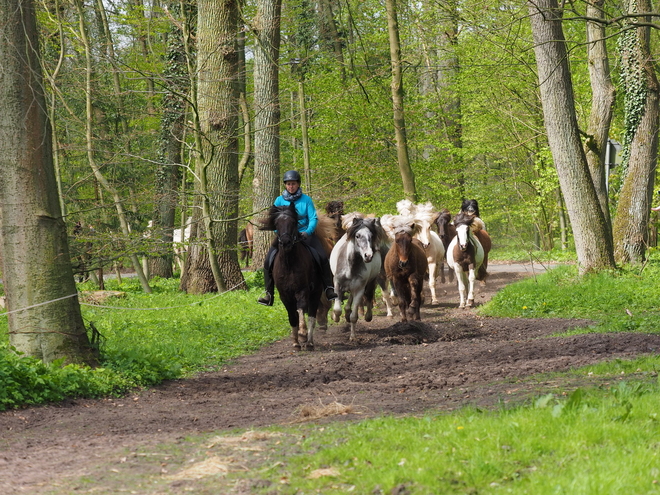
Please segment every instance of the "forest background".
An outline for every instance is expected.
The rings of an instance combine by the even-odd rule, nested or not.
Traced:
[[[188,3],[57,1],[38,3],[43,54],[62,206],[71,229],[78,222],[94,228],[95,258],[118,258],[130,252],[149,253],[157,248],[143,238],[149,223],[169,229],[182,226],[192,216],[199,192],[195,186],[195,83],[196,5]],[[572,249],[571,232],[546,135],[527,6],[521,2],[399,2],[397,4],[408,155],[414,176],[416,199],[456,212],[463,198],[477,198],[495,243],[531,250]],[[304,170],[304,190],[313,196],[320,211],[329,200],[344,200],[346,210],[380,214],[396,212],[395,203],[404,197],[392,119],[392,73],[386,12],[382,2],[319,0],[282,3],[279,79],[279,168]],[[241,107],[236,107],[240,198],[237,218],[225,218],[241,229],[255,214],[254,136],[260,110],[254,107],[255,44],[259,43],[257,4],[245,1],[240,8],[239,37]],[[587,129],[591,98],[588,69],[586,21],[577,15],[564,23],[579,129]],[[615,212],[621,180],[620,154],[608,153],[607,183],[611,213]],[[620,144],[625,141],[623,93],[618,91],[609,137]],[[620,24],[613,24],[608,42],[614,85],[618,85]],[[115,203],[123,204],[131,236],[122,233]],[[165,198],[174,208],[171,227],[159,212]],[[627,5],[611,4],[611,16],[625,12]]]

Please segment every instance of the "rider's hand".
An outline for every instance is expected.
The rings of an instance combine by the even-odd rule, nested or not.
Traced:
[[[304,240],[308,239],[309,236],[307,232],[305,231],[301,232],[300,233],[300,237],[303,241]]]

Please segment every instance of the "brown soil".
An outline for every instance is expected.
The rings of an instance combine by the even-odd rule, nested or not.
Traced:
[[[616,358],[628,359],[660,349],[660,336],[633,334],[588,334],[559,338],[550,335],[570,328],[592,324],[588,320],[483,318],[475,315],[474,310],[457,310],[458,299],[454,285],[439,285],[439,297],[445,288],[444,304],[422,307],[422,322],[402,323],[377,315],[371,323],[359,322],[357,343],[349,343],[347,326],[339,323],[316,335],[317,351],[295,352],[289,339],[276,342],[253,355],[242,357],[221,371],[175,381],[119,399],[69,401],[61,404],[0,413],[0,493],[69,493],[56,488],[92,472],[102,459],[119,459],[122,453],[170,442],[176,442],[191,435],[296,422],[304,406],[348,404],[350,413],[328,419],[351,420],[382,414],[417,414],[430,410],[449,410],[468,405],[484,407],[520,402],[550,390],[560,394],[593,380],[584,374],[527,380],[528,376],[559,371]],[[531,273],[493,270],[486,286],[477,289],[477,303],[482,304],[505,285]],[[154,493],[179,493],[174,482],[166,490]],[[133,468],[154,471],[153,464]],[[89,486],[89,492],[113,493]],[[153,493],[145,489],[133,493]],[[78,485],[77,492],[88,492]]]

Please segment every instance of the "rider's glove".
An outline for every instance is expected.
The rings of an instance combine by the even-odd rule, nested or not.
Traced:
[[[308,239],[309,236],[307,232],[305,231],[301,232],[300,233],[300,237],[303,241],[304,240]]]

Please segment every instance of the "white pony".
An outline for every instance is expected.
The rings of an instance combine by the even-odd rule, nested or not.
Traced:
[[[454,269],[458,285],[460,300],[459,308],[471,307],[474,303],[474,283],[475,279],[483,280],[487,275],[484,261],[486,254],[484,247],[475,234],[474,229],[484,233],[482,220],[472,215],[458,214],[454,221],[457,233],[447,249],[447,261],[449,266]],[[489,241],[489,236],[484,239]]]
[[[415,204],[408,200],[402,200],[397,203],[397,209],[401,215],[409,216],[413,218],[415,222],[419,227],[419,231],[415,236],[422,244],[427,258],[429,278],[428,283],[431,294],[431,304],[438,304],[435,287],[438,267],[442,274],[442,278],[444,283],[444,269],[445,249],[441,239],[438,234],[431,229],[438,214],[430,202],[422,204]]]

